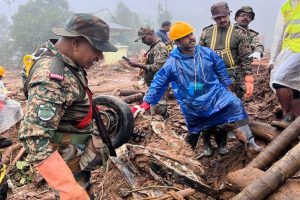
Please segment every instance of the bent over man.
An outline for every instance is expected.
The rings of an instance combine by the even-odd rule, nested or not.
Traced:
[[[92,135],[94,129],[92,118],[92,95],[88,87],[87,79],[85,70],[90,68],[96,62],[103,59],[103,52],[112,52],[117,51],[117,48],[109,42],[109,27],[106,22],[92,15],[83,13],[77,13],[68,22],[64,28],[54,28],[53,33],[62,37],[58,40],[49,40],[38,49],[33,55],[33,65],[25,78],[24,89],[26,97],[27,96],[26,113],[19,132],[19,138],[28,153],[27,159],[45,179],[51,187],[59,192],[60,199],[76,199],[85,200],[90,198],[86,191],[90,189],[90,172],[105,162],[109,155],[107,146],[102,142],[100,138]]]
[[[260,151],[261,149],[255,142],[252,134],[248,125],[248,116],[245,111],[242,103],[228,88],[232,83],[226,71],[226,67],[223,61],[215,52],[208,48],[196,45],[196,40],[193,34],[194,28],[189,24],[185,22],[177,22],[172,25],[170,32],[170,39],[176,42],[177,48],[173,49],[166,63],[156,74],[147,93],[144,98],[144,102],[140,106],[141,109],[148,110],[150,105],[156,105],[168,87],[170,82],[175,96],[181,108],[182,113],[184,116],[190,133],[187,139],[188,143],[195,149],[201,131],[207,131],[214,132],[215,134],[224,135],[224,131],[239,129],[241,138],[251,150]],[[227,152],[225,148],[226,142],[226,135],[218,140],[219,153],[223,154]],[[210,141],[205,142],[205,154],[212,155],[212,147]],[[131,112],[138,112],[138,109],[134,107]]]

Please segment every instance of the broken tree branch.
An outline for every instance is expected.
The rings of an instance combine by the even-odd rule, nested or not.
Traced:
[[[249,185],[236,196],[231,200],[259,200],[263,199],[276,190],[283,184],[283,182],[300,170],[300,143],[299,143],[291,150],[281,159],[277,162],[260,177],[256,181]]]
[[[299,117],[292,123],[266,147],[261,153],[250,162],[248,166],[251,167],[255,168],[262,169],[262,170],[268,167],[271,163],[275,161],[275,159],[295,141],[300,134],[300,117]]]

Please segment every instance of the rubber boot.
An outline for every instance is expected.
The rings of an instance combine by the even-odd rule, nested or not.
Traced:
[[[254,137],[250,129],[249,125],[245,125],[240,127],[235,131],[237,131],[237,135],[238,139],[247,144],[247,146],[248,150],[252,153],[258,153],[262,151],[262,147],[261,147],[255,143]]]
[[[11,146],[13,144],[12,140],[11,140],[7,138],[0,138],[0,148],[5,148]]]
[[[227,142],[227,133],[220,130],[218,130],[215,134],[215,140],[217,144],[218,148],[218,152],[220,155],[224,155],[228,153],[230,151],[226,148]]]
[[[271,125],[278,128],[284,129],[286,128],[293,122],[294,118],[291,114],[287,114],[289,115],[286,115],[283,119],[278,121],[276,120],[271,122]]]
[[[190,144],[193,150],[194,150],[197,145],[200,134],[201,133],[196,134],[188,133],[187,138],[186,136],[186,141]]]
[[[204,132],[203,133],[204,152],[204,155],[207,156],[211,156],[213,153],[213,149],[211,143],[211,133],[206,131]]]

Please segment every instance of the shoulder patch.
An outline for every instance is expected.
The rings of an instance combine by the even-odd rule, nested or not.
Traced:
[[[212,24],[208,26],[203,28],[202,30],[204,30],[208,28],[213,27],[213,24]]]
[[[249,31],[254,33],[258,35],[259,35],[259,33],[251,29],[249,29]]]
[[[39,107],[38,114],[38,118],[44,121],[46,121],[50,120],[54,117],[56,110],[57,109],[49,104],[43,104],[45,105],[40,105]]]
[[[56,56],[55,55],[52,59],[51,63],[50,68],[49,78],[51,79],[60,80],[60,81],[64,80],[64,63],[61,59]]]

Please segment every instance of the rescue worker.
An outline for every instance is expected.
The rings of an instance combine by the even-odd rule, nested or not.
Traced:
[[[107,23],[95,16],[85,13],[77,13],[73,15],[64,28],[52,28],[54,34],[61,36],[59,40],[54,40],[50,39],[33,53],[33,65],[28,73],[28,77],[24,77],[24,90],[27,97],[26,113],[19,132],[19,138],[28,153],[27,160],[49,184],[52,188],[59,192],[60,199],[77,199],[81,200],[92,199],[92,195],[88,195],[90,187],[90,179],[91,171],[105,163],[109,155],[107,146],[101,141],[100,137],[92,135],[94,129],[92,117],[92,95],[88,87],[86,72],[93,64],[103,58],[103,52],[113,52],[118,51],[116,47],[110,43],[109,38],[110,29]]]
[[[196,40],[193,34],[194,28],[189,24],[185,22],[177,22],[172,25],[170,32],[170,39],[175,42],[177,47],[173,49],[167,61],[161,69],[156,74],[147,93],[144,98],[144,102],[139,106],[140,108],[133,107],[131,111],[135,114],[141,111],[149,110],[150,106],[155,105],[163,95],[170,83],[175,96],[181,108],[182,113],[185,118],[189,132],[187,139],[188,143],[195,149],[199,136],[201,132],[210,129],[217,130],[218,134],[222,134],[225,128],[226,131],[237,129],[240,133],[240,138],[244,138],[244,141],[251,150],[260,151],[261,149],[255,142],[248,124],[248,116],[241,101],[228,89],[232,83],[226,71],[226,67],[223,61],[215,52],[208,48],[196,44]],[[210,143],[205,148],[205,153],[211,155],[212,153],[212,147]],[[224,153],[224,143],[218,143],[219,153]]]
[[[156,33],[156,36],[160,38],[161,38],[162,42],[166,44],[167,45],[171,44],[171,42],[169,38],[168,33],[170,31],[171,23],[170,21],[164,21],[161,26],[161,30],[160,28]]]
[[[271,124],[278,127],[285,128],[295,119],[293,118],[300,116],[300,53],[300,0],[287,0],[281,8],[278,15],[275,28],[274,37],[269,64],[269,67],[273,70],[271,71],[270,84],[271,88],[275,90],[283,111],[283,120],[277,121],[273,121]]]
[[[17,123],[23,117],[23,113],[22,108],[20,103],[16,101],[11,99],[7,97],[8,92],[3,82],[3,78],[5,75],[5,68],[1,66],[0,67],[0,133],[6,131]],[[9,140],[0,136],[0,146],[2,142],[6,142],[3,140]]]
[[[251,47],[252,53],[252,54],[248,56],[256,59],[261,60],[264,51],[264,47],[260,39],[259,38],[259,33],[249,28],[249,24],[254,20],[255,16],[255,14],[251,6],[242,6],[235,14],[235,22],[236,20],[238,26],[240,26],[246,30],[247,37],[248,41],[249,42]]]
[[[210,48],[216,52],[224,61],[227,67],[227,71],[233,82],[231,89],[240,99],[248,100],[252,97],[254,88],[254,78],[252,74],[252,70],[251,66],[252,58],[249,57],[252,52],[249,41],[247,39],[246,30],[239,26],[231,24],[230,19],[230,11],[227,2],[220,2],[212,5],[211,9],[212,19],[217,23],[207,27],[203,29],[200,39],[199,44]],[[210,142],[210,133],[206,132],[204,135],[204,142]],[[231,132],[229,132],[228,138],[235,138],[235,135]],[[225,137],[221,139],[222,141]]]
[[[145,44],[151,47],[149,49],[144,55],[145,58],[146,56],[146,60],[145,64],[139,62],[131,61],[127,61],[129,65],[133,67],[142,69],[143,71],[144,76],[144,80],[147,86],[149,87],[152,81],[154,76],[157,72],[164,64],[166,61],[168,57],[168,51],[166,45],[162,42],[160,38],[156,36],[154,30],[148,27],[142,27],[138,32],[138,38],[134,41],[136,42],[140,40]],[[158,107],[153,107],[153,109],[152,113],[160,114],[164,116],[167,115],[167,110],[166,100],[161,100]]]
[[[3,82],[3,77],[5,73],[5,68],[2,66],[0,66],[0,101],[6,99],[7,90],[6,89]]]
[[[230,11],[227,2],[220,2],[212,5],[211,10],[212,18],[216,23],[215,25],[211,25],[203,29],[200,39],[199,44],[210,48],[215,51],[218,55],[222,57],[227,67],[228,72],[230,76],[233,81],[233,90],[239,98],[243,98],[248,101],[253,95],[254,83],[254,77],[253,79],[251,64],[252,60],[249,56],[252,52],[250,45],[246,37],[246,30],[242,27],[231,24],[230,19]]]

